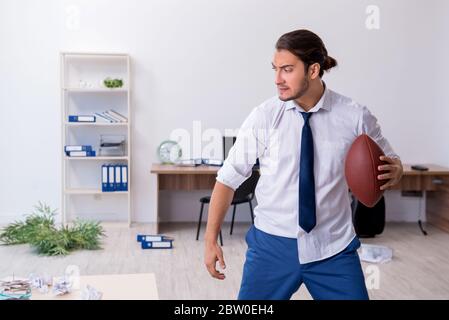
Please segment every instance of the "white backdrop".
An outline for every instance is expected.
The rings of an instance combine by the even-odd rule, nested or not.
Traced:
[[[157,161],[156,148],[177,127],[192,131],[193,121],[201,121],[202,128],[238,128],[251,109],[275,93],[273,74],[270,64],[275,42],[281,34],[299,28],[308,28],[319,34],[340,66],[324,77],[329,87],[367,105],[379,119],[385,135],[405,162],[430,162],[449,166],[449,96],[446,79],[449,67],[448,23],[449,13],[448,1],[440,0],[337,0],[316,1],[284,0],[257,1],[219,0],[110,1],[102,0],[65,1],[57,0],[0,0],[0,102],[1,112],[0,221],[6,222],[28,212],[39,199],[58,209],[60,205],[61,158],[60,141],[59,51],[127,52],[132,56],[133,86],[133,187],[134,218],[139,221],[154,221],[155,177],[149,174],[151,163]],[[161,195],[162,220],[196,220],[199,208],[198,198],[206,192],[189,193],[166,192]],[[388,218],[402,220],[415,220],[417,207],[415,199],[403,199],[391,192],[388,196]],[[380,28],[371,30],[366,27],[366,20],[373,15],[366,12],[368,5],[376,5],[379,10]],[[238,215],[246,220],[248,216],[246,209]]]

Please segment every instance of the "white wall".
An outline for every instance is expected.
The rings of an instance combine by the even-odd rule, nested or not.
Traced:
[[[435,161],[448,165],[449,161],[449,92],[448,88],[449,64],[449,38],[448,34],[449,28],[449,1],[439,0],[438,3],[439,4],[436,17],[436,25],[433,29],[437,36],[438,46],[429,47],[429,55],[435,54],[435,60],[425,64],[427,68],[428,79],[435,82],[435,104],[432,130],[433,135],[432,139],[437,142],[433,148],[439,150],[435,156]]]
[[[367,105],[378,117],[385,134],[405,162],[431,162],[449,166],[447,107],[449,99],[445,81],[449,64],[447,34],[448,1],[401,0],[359,1],[353,0],[301,1],[215,0],[121,1],[1,0],[0,5],[0,98],[1,118],[0,221],[8,221],[29,211],[39,199],[58,209],[60,205],[60,158],[59,51],[109,51],[127,52],[133,57],[133,123],[133,199],[135,220],[154,221],[155,179],[149,172],[151,163],[157,161],[155,149],[176,128],[192,129],[193,121],[201,120],[202,128],[237,128],[252,108],[275,93],[270,63],[275,41],[285,32],[304,27],[315,31],[322,37],[330,52],[341,65],[324,78],[330,87]],[[178,220],[197,219],[198,199],[204,192],[188,194],[164,193],[161,198],[164,219]],[[410,208],[416,208],[415,199],[402,200],[393,194],[389,214],[396,219],[408,219]],[[366,5],[378,5],[380,9],[380,30],[369,30],[365,27]],[[239,217],[249,216],[242,208]],[[429,52],[435,52],[436,63]]]

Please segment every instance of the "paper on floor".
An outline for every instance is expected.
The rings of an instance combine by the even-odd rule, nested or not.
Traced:
[[[392,249],[389,248],[385,246],[365,244],[361,245],[360,259],[363,261],[373,263],[385,263],[391,261],[393,254]]]

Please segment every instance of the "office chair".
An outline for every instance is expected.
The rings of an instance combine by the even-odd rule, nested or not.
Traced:
[[[233,212],[231,224],[230,235],[232,235],[234,223],[235,218],[236,208],[238,204],[248,203],[250,208],[251,221],[254,223],[254,216],[252,204],[252,199],[253,201],[256,186],[260,176],[259,171],[253,169],[252,174],[247,180],[242,183],[239,188],[235,191],[233,200],[230,204],[234,206],[233,208]]]
[[[251,176],[247,180],[243,182],[239,188],[235,191],[233,199],[231,203],[234,206],[233,211],[230,234],[232,235],[235,217],[236,210],[236,206],[239,204],[248,203],[250,207],[251,222],[254,223],[254,215],[251,201],[253,200],[256,186],[260,175],[258,170],[253,170]],[[204,204],[209,204],[212,196],[206,196],[201,198],[200,199],[201,207],[198,222],[196,240],[198,240],[201,226]],[[222,246],[223,242],[221,230],[220,231],[220,240]]]
[[[375,206],[371,208],[367,207],[361,203],[352,195],[352,204],[351,204],[353,216],[353,223],[355,231],[358,237],[363,238],[370,238],[382,233],[384,229],[385,225],[385,200],[384,195]]]

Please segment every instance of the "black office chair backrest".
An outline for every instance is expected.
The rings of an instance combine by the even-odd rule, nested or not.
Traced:
[[[227,159],[230,150],[234,144],[237,138],[234,136],[223,136],[223,161]]]
[[[230,149],[232,148],[236,141],[237,137],[235,136],[224,136],[222,137],[223,153],[223,162],[226,160],[229,154]],[[252,169],[256,168],[258,168],[260,167],[259,158],[257,158],[256,160],[255,167]]]
[[[371,208],[367,207],[353,197],[352,210],[353,208],[353,220],[354,228],[356,232],[357,236],[365,238],[372,237],[382,233],[384,229],[385,225],[385,200],[383,196],[382,197],[375,206]]]
[[[254,195],[258,180],[259,180],[260,175],[258,170],[253,170],[251,176],[240,185],[237,189],[234,194],[234,198],[237,199],[241,199],[246,197],[249,196],[251,200],[254,198]]]

